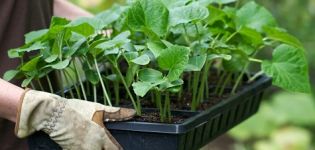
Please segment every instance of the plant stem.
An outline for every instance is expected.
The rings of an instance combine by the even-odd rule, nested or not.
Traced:
[[[237,78],[236,82],[233,87],[231,93],[231,94],[235,94],[238,87],[240,83],[243,78],[243,76],[249,64],[248,62],[244,67],[242,71]]]
[[[219,80],[215,89],[215,94],[218,94],[219,92],[220,86],[222,83],[226,75],[226,72],[223,72],[223,74],[221,74]]]
[[[111,102],[106,89],[104,82],[99,69],[98,66],[98,64],[96,58],[94,58],[94,61],[95,67],[97,71],[101,84],[104,96],[105,96],[104,99],[105,97],[104,102],[105,105],[107,100],[108,103],[110,107],[111,106],[112,106]]]
[[[236,31],[228,37],[225,42],[227,43],[228,42],[239,32]]]
[[[76,62],[75,61],[73,62],[76,73],[76,75],[79,81],[81,89],[84,99],[85,100],[87,100],[87,98],[84,87],[80,74],[78,69],[76,65]]]
[[[168,123],[169,121],[170,123],[172,118],[171,117],[170,102],[170,101],[169,92],[166,93],[165,107],[165,109],[164,107],[166,114],[166,118],[168,119]]]
[[[97,102],[97,92],[96,85],[93,85],[93,92],[94,98],[94,102]]]
[[[227,83],[230,82],[232,75],[232,73],[228,73],[227,77],[224,82],[219,93],[220,98],[224,93]]]
[[[51,93],[54,93],[51,81],[48,75],[45,76],[48,83],[49,87]]]
[[[74,87],[76,92],[79,99],[82,99],[79,88],[78,88],[76,84],[73,84]],[[65,74],[69,77],[72,82],[72,83],[76,83],[76,82],[72,77],[68,71],[65,71]]]
[[[262,71],[260,71],[258,72],[252,77],[248,80],[248,83],[250,83],[257,79],[259,77],[265,73]]]
[[[156,93],[156,104],[159,109],[160,114],[160,118],[161,122],[164,122],[163,109],[161,102],[161,95],[159,91],[157,89],[155,93]]]
[[[253,58],[249,58],[249,61],[260,63],[264,62],[263,61],[259,59]]]
[[[198,71],[199,72],[194,72],[193,81],[193,94],[191,108],[192,111],[195,111],[198,104],[197,95],[199,82],[200,72]]]
[[[113,65],[116,70],[116,71],[118,74],[126,90],[128,95],[129,95],[129,99],[130,98],[137,113],[139,115],[141,114],[141,110],[140,109],[136,103],[130,91],[128,86],[127,85],[125,80],[124,77],[116,64],[113,64]]]
[[[36,90],[36,89],[32,81],[30,83],[32,89],[35,90]]]
[[[64,70],[63,69],[62,73],[65,79],[67,85],[70,86],[71,84],[69,81],[68,77],[66,75]],[[71,97],[72,98],[74,98],[74,95],[71,87],[69,90]]]
[[[65,91],[63,83],[65,83],[63,81],[62,70],[57,71],[59,72],[59,74],[60,78],[59,76],[61,83],[61,93],[62,97],[65,97],[65,92],[64,94]]]
[[[39,79],[36,80],[39,86],[41,91],[45,91]]]
[[[205,83],[207,86],[208,82],[207,84],[208,73],[210,68],[211,62],[206,62],[203,72],[200,85],[198,94],[198,98],[197,98],[199,102],[199,103],[203,101],[204,97],[204,95]],[[208,93],[208,90],[205,92]]]

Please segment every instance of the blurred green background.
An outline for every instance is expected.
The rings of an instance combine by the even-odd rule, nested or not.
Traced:
[[[221,150],[315,150],[315,99],[310,95],[294,93],[290,93],[273,88],[269,92],[273,94],[266,94],[264,101],[258,113],[240,125],[233,129],[227,134],[210,143],[210,144],[202,149]],[[256,2],[266,7],[277,19],[280,26],[286,29],[292,34],[299,38],[302,43],[304,44],[309,62],[310,72],[313,88],[315,87],[315,53],[314,49],[315,45],[315,0],[256,0]],[[71,1],[84,8],[94,13],[97,13],[108,8],[115,3],[124,3],[124,0],[71,0]],[[250,0],[241,0],[242,4]]]

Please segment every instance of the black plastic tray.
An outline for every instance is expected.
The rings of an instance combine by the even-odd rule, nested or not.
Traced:
[[[176,113],[185,113],[192,116],[180,124],[170,124],[158,123],[138,122],[132,121],[124,122],[106,123],[106,126],[112,134],[123,147],[126,150],[190,150],[198,149],[205,145],[220,135],[224,133],[257,112],[265,89],[271,86],[272,82],[270,78],[263,76],[250,85],[244,88],[236,94],[222,101],[218,104],[202,112],[176,111]],[[42,133],[37,133],[29,138],[30,150],[45,149],[46,147],[51,150],[60,149],[57,144],[50,140],[48,136]]]

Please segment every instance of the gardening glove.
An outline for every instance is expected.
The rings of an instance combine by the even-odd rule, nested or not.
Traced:
[[[71,150],[103,150],[101,149],[110,150],[114,150],[123,149],[120,145],[112,136],[106,128],[104,127],[103,120],[112,121],[119,121],[131,119],[135,115],[135,111],[131,109],[108,107],[100,104],[84,101],[73,99],[66,99],[53,94],[32,90],[25,90],[25,93],[21,96],[20,105],[18,109],[15,131],[16,135],[21,138],[24,138],[32,134],[37,131],[43,131],[46,133],[57,143],[64,149]]]

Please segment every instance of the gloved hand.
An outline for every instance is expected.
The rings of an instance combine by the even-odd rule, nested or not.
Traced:
[[[20,107],[18,108],[17,119],[15,130],[16,135],[21,138],[26,137],[37,131],[43,131],[46,133],[57,143],[64,149],[73,150],[100,150],[104,149],[109,150],[117,150],[122,148],[103,125],[103,119],[110,121],[119,121],[131,119],[135,115],[135,111],[131,109],[110,107],[95,103],[80,100],[70,99],[66,99],[53,94],[32,90],[26,90],[20,101]]]

